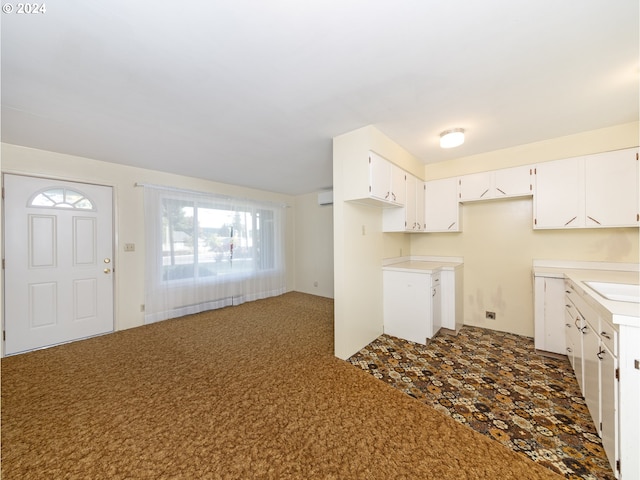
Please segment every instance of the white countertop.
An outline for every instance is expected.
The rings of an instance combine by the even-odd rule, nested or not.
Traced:
[[[407,261],[403,262],[383,266],[383,270],[404,271],[410,271],[418,273],[431,273],[442,270],[453,270],[460,265],[459,263],[445,262],[415,261]]]
[[[585,269],[579,269],[556,267],[533,266],[534,275],[570,279],[581,291],[586,299],[598,306],[602,307],[612,315],[609,321],[615,324],[636,327],[640,327],[640,303],[610,300],[602,296],[583,282],[589,281],[606,282],[640,285],[640,273],[636,271]]]
[[[453,270],[462,265],[462,262],[434,261],[412,260],[399,261],[401,262],[383,265],[383,270],[392,271],[403,271],[419,273],[432,273],[444,270]]]

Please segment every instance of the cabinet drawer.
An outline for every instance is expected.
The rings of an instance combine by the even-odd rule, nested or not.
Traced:
[[[593,326],[595,330],[599,330],[599,316],[585,301],[576,290],[572,283],[565,279],[565,289],[566,297],[572,302],[579,314]]]
[[[618,331],[611,325],[607,322],[602,320],[600,322],[600,328],[598,332],[602,342],[609,350],[614,356],[618,356]]]

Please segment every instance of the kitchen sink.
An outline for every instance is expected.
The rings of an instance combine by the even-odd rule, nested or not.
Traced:
[[[583,283],[585,284],[601,296],[607,299],[617,301],[640,303],[640,285],[608,282],[584,281]]]

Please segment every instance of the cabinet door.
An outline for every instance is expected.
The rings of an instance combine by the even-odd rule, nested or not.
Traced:
[[[536,186],[534,198],[534,228],[573,228],[582,226],[583,214],[581,210],[580,194],[581,190],[581,158],[572,158],[568,159],[548,162],[537,165],[535,178]]]
[[[617,427],[618,421],[618,388],[615,372],[617,367],[617,361],[613,354],[602,343],[599,354],[600,360],[601,384],[601,416],[600,420],[601,424],[600,432],[603,445],[613,471],[616,472],[616,467],[615,462],[618,457],[617,452],[617,442],[616,442],[618,431]]]
[[[564,278],[549,278],[537,276],[535,278],[534,304],[535,332],[535,348],[544,351],[561,354],[566,354],[565,325],[565,299]]]
[[[404,205],[406,200],[406,181],[407,175],[405,171],[393,164],[391,164],[390,187],[390,201],[391,201],[400,205]]]
[[[380,156],[370,152],[369,156],[370,164],[370,195],[375,198],[383,200],[390,201],[391,194],[390,190],[391,186],[391,172],[392,164]]]
[[[459,213],[460,209],[458,194],[458,178],[447,178],[425,182],[425,217],[426,231],[431,232],[453,232],[460,231]]]
[[[495,171],[493,194],[495,198],[505,197],[526,196],[533,194],[532,187],[532,167],[528,166],[519,166],[521,167],[506,168]]]
[[[600,369],[599,350],[600,344],[596,328],[586,321],[584,328],[582,328],[584,377],[583,393],[584,397],[596,427],[599,432],[600,404]]]
[[[418,227],[417,222],[417,208],[416,190],[418,179],[412,175],[408,174],[406,176],[406,195],[404,203],[405,203],[405,209],[406,231],[417,231]]]
[[[479,173],[466,175],[459,177],[459,200],[462,202],[492,198],[492,176],[493,172],[483,172]]]
[[[383,271],[383,301],[384,333],[425,345],[431,329],[431,274],[390,271]]]
[[[586,215],[585,226],[592,227],[638,226],[638,170],[637,149],[627,149],[604,153],[585,157],[585,211]]]
[[[426,189],[424,182],[418,180],[416,184],[416,206],[415,210],[416,214],[415,217],[417,229],[419,231],[425,231],[425,187]]]

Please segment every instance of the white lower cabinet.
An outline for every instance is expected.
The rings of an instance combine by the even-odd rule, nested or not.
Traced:
[[[618,393],[619,383],[617,349],[619,334],[616,328],[604,318],[604,314],[590,305],[583,297],[581,291],[569,280],[565,280],[566,326],[567,331],[566,341],[569,358],[572,363],[577,380],[613,471],[617,478],[637,478],[629,475],[621,476],[620,460],[620,431],[618,419]]]
[[[564,275],[550,276],[546,274],[534,274],[534,322],[535,326],[534,341],[536,350],[560,354],[566,354],[566,344],[565,339],[566,333],[564,299],[565,294]]]
[[[619,439],[618,447],[620,463],[620,475],[623,480],[640,479],[640,456],[639,452],[640,438],[640,326],[620,325],[619,339],[619,355],[618,360],[619,376],[618,403]]]
[[[383,271],[384,333],[418,343],[423,344],[436,333],[433,329],[432,306],[432,281],[430,273],[419,273],[395,271]]]
[[[601,345],[598,353],[598,357],[600,361],[601,378],[600,419],[600,429],[603,446],[608,455],[612,469],[614,473],[617,469],[614,459],[620,458],[618,447],[616,440],[618,432],[618,392],[616,376],[618,365],[617,359],[611,351],[605,345]]]
[[[383,311],[384,333],[418,343],[425,344],[442,328],[457,332],[462,326],[463,321],[462,294],[462,274],[463,268],[461,264],[447,267],[437,266],[433,268],[409,268],[392,265],[383,268]],[[406,262],[414,265],[422,262]]]

